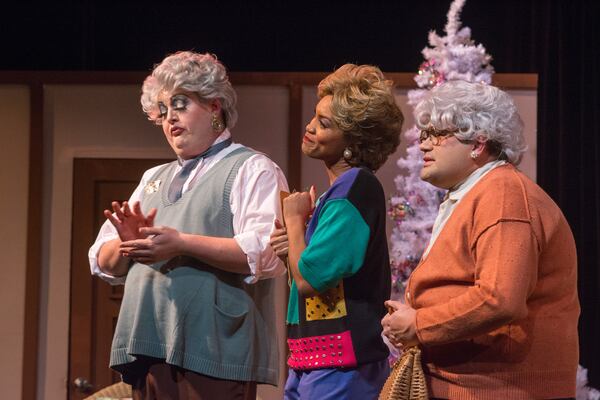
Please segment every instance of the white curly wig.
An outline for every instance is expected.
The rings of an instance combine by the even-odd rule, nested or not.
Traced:
[[[523,133],[523,124],[513,100],[508,94],[494,86],[481,83],[471,83],[464,81],[457,80],[446,82],[430,90],[419,104],[415,107],[414,114],[418,128],[423,129],[433,128],[437,130],[459,129],[455,136],[459,139],[468,141],[481,137],[498,153],[498,158],[506,160],[514,165],[518,165],[526,149]]]
[[[223,64],[219,62],[215,56],[207,53],[201,54],[189,51],[181,51],[166,57],[160,64],[156,65],[153,71],[145,80],[142,87],[141,104],[143,110],[150,120],[158,124],[162,123],[158,111],[157,98],[160,92],[181,89],[196,93],[203,101],[220,100],[225,124],[229,129],[234,127],[238,116],[236,108],[237,96],[228,78],[226,70]]]

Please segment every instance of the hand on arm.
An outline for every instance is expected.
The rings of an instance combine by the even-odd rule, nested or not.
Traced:
[[[117,201],[112,202],[113,213],[108,210],[104,210],[104,214],[115,228],[120,238],[109,241],[102,246],[98,254],[98,266],[103,272],[113,276],[121,276],[126,274],[129,268],[130,260],[122,255],[119,250],[119,246],[122,241],[138,239],[144,237],[139,228],[152,226],[156,215],[156,209],[151,209],[147,216],[144,216],[139,201],[135,201],[132,208],[127,201],[123,202],[121,206]]]
[[[246,262],[249,275],[244,279],[248,283],[255,283],[259,280],[280,276],[285,273],[285,267],[282,261],[275,253],[269,243],[270,236],[273,231],[273,225],[276,218],[282,221],[281,206],[281,192],[288,192],[288,187],[283,174],[276,164],[262,154],[256,154],[248,159],[240,168],[233,184],[230,199],[231,210],[233,214],[233,221],[234,239],[246,256]]]
[[[299,270],[298,265],[299,260],[302,253],[306,247],[305,238],[304,240],[306,222],[314,208],[315,200],[315,192],[313,186],[310,192],[299,192],[290,194],[283,202],[283,211],[287,229],[289,267],[293,278],[296,284],[298,291],[301,295],[308,296],[317,294],[317,292],[302,276]]]
[[[419,341],[416,334],[416,310],[401,302],[389,300],[384,303],[390,312],[380,321],[383,328],[383,333],[389,340],[393,346],[400,349],[418,345]]]
[[[284,263],[287,262],[289,244],[286,227],[277,219],[274,222],[274,228],[275,228],[270,236],[269,244],[275,253]]]

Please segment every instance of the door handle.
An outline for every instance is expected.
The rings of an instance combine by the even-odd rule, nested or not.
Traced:
[[[92,391],[93,389],[93,385],[86,379],[82,377],[77,377],[73,382],[73,384],[78,391],[82,393],[88,393]]]

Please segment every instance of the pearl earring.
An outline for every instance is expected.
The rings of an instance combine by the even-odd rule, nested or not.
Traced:
[[[474,150],[470,152],[470,157],[473,159],[477,159],[479,155],[475,150]]]
[[[352,158],[353,154],[351,150],[348,148],[346,148],[343,152],[343,158],[347,161],[348,161]]]

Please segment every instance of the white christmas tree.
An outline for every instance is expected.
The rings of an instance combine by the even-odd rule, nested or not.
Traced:
[[[419,174],[422,167],[422,159],[418,141],[419,131],[415,125],[403,133],[407,144],[407,155],[397,161],[397,165],[404,171],[395,178],[397,193],[390,200],[389,214],[395,223],[391,238],[391,251],[393,298],[401,298],[404,292],[406,282],[410,274],[417,264],[428,243],[434,221],[444,192],[421,180]],[[415,106],[428,90],[448,80],[462,80],[477,82],[491,83],[491,77],[494,71],[490,64],[491,56],[487,54],[485,48],[480,44],[476,46],[471,39],[471,33],[468,27],[461,28],[459,14],[466,0],[455,0],[451,5],[448,14],[448,21],[445,28],[446,36],[441,37],[434,31],[429,32],[429,47],[424,48],[422,52],[425,60],[421,65],[415,79],[419,89],[408,91],[409,105]]]
[[[402,299],[408,278],[418,263],[428,243],[437,212],[445,192],[421,180],[419,174],[423,163],[418,141],[419,133],[417,127],[413,126],[403,133],[407,144],[407,156],[396,161],[398,166],[403,171],[394,180],[397,192],[390,200],[389,214],[395,225],[392,231],[390,252],[392,276],[392,298]],[[490,84],[494,70],[490,63],[492,58],[481,44],[475,45],[468,27],[461,27],[460,14],[466,0],[453,0],[447,15],[448,20],[445,28],[446,36],[438,36],[435,31],[431,31],[428,36],[430,47],[426,47],[421,51],[425,59],[414,78],[419,88],[408,92],[408,103],[414,107],[430,89],[446,81],[453,80],[460,80]],[[579,365],[577,373],[577,400],[600,400],[600,391],[587,386],[587,370]],[[391,346],[393,359],[399,354]]]

